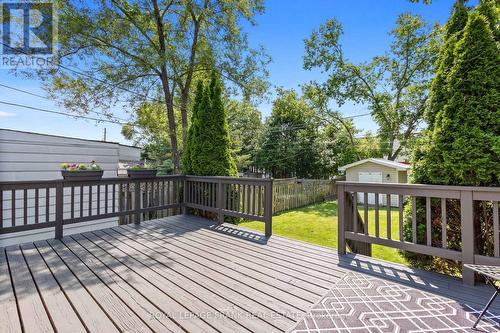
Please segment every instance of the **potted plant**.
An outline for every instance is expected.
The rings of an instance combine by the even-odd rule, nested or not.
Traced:
[[[133,178],[152,178],[156,177],[157,171],[155,168],[145,163],[141,163],[130,167],[127,170],[128,177]]]
[[[84,181],[93,180],[97,180],[101,179],[103,175],[103,171],[99,165],[97,165],[93,160],[89,165],[84,164],[80,164],[62,163],[61,166],[62,170],[61,171],[62,175],[65,180],[80,180]]]

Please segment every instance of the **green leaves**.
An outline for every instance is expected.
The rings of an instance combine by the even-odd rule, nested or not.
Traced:
[[[349,101],[365,105],[369,108],[379,127],[379,134],[386,144],[386,153],[390,159],[395,159],[411,139],[421,122],[427,97],[427,89],[437,53],[437,32],[428,25],[418,16],[403,14],[398,17],[395,28],[390,32],[392,39],[390,50],[387,54],[374,57],[370,62],[354,64],[344,57],[340,40],[342,33],[342,26],[334,19],[329,20],[310,36],[305,42],[304,69],[316,68],[328,74],[327,82],[317,84],[330,99],[340,106]],[[402,143],[402,147],[397,150],[394,146],[396,139]]]
[[[428,106],[425,112],[425,118],[429,125],[429,129],[432,129],[437,112],[443,108],[446,102],[449,97],[447,92],[446,79],[454,63],[454,51],[456,44],[460,39],[466,24],[469,11],[462,0],[455,1],[455,3],[450,17],[444,28],[444,43],[441,48],[439,54],[436,64],[436,73],[431,83],[430,92],[430,98]]]
[[[178,171],[181,145],[186,139],[188,127],[188,111],[193,103],[191,90],[197,79],[208,77],[215,68],[224,78],[232,93],[238,93],[249,99],[262,97],[268,89],[266,64],[271,60],[261,47],[254,49],[249,46],[243,26],[245,21],[252,23],[255,15],[262,13],[264,9],[262,0],[173,0],[92,0],[86,1],[72,0],[66,1],[58,0],[59,25],[65,29],[59,29],[59,61],[70,70],[56,68],[49,72],[38,73],[54,96],[61,100],[68,110],[79,113],[94,112],[98,109],[108,113],[119,103],[132,112],[145,103],[163,103],[168,127],[169,143],[173,153],[174,168]],[[138,128],[132,132],[139,133],[145,128]],[[81,70],[72,71],[76,67]]]
[[[336,65],[343,61],[342,52],[339,40],[343,33],[343,29],[340,23],[335,19],[331,19],[321,25],[318,31],[314,31],[309,38],[304,39],[305,46],[304,69],[309,70],[315,68],[319,68],[326,72]]]
[[[225,106],[231,142],[231,149],[237,163],[238,170],[243,171],[247,171],[254,164],[260,138],[263,127],[260,113],[256,107],[247,101],[238,101],[226,99]]]
[[[429,111],[430,126],[419,141],[413,155],[412,181],[418,183],[466,186],[500,186],[500,55],[494,30],[490,20],[493,16],[483,14],[496,12],[485,8],[494,2],[481,1],[479,6],[471,13],[464,5],[464,1],[457,0],[450,18],[445,27],[445,40],[440,56],[438,68],[431,89],[431,101]],[[478,236],[475,241],[475,251],[479,254],[492,256],[493,237],[490,229],[493,211],[490,201],[475,201],[473,219],[474,229]],[[405,256],[412,265],[435,271],[458,273],[461,267],[455,262],[404,252]],[[461,244],[460,233],[453,230],[460,230],[460,203],[451,199],[447,201],[448,248],[460,250]],[[425,227],[425,203],[417,198],[417,222],[420,236],[420,229]],[[407,240],[411,240],[411,212],[408,204],[405,227]],[[442,214],[439,201],[431,204],[432,215],[438,217]],[[440,230],[434,226],[433,233]]]
[[[233,159],[230,147],[230,142],[224,107],[222,99],[222,87],[217,75],[213,71],[209,86],[205,86],[200,82],[198,82],[190,129],[188,133],[188,139],[185,153],[183,159],[183,173],[188,174],[211,176],[237,176],[237,171],[235,162]]]
[[[470,14],[461,39],[456,44],[453,53],[454,61],[442,87],[445,91],[442,107],[437,112],[433,129],[429,134],[432,141],[428,149],[423,151],[416,171],[417,175],[431,183],[438,184],[488,186],[498,186],[500,182],[500,157],[498,153],[500,149],[500,56],[496,42],[486,17],[477,11]]]

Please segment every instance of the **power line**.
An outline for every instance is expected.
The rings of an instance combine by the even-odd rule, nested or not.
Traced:
[[[14,103],[4,101],[0,101],[0,104],[2,104],[11,106],[24,108],[42,112],[61,115],[69,117],[79,118],[84,119],[91,120],[99,122],[104,122],[122,125],[126,125],[127,123],[116,121],[110,120],[91,117],[80,115],[74,115],[58,111],[51,110],[47,109],[44,109],[36,107]]]
[[[355,115],[350,116],[342,117],[342,119],[351,119],[361,117],[368,116],[372,114],[370,113],[365,113],[361,114]]]
[[[286,161],[290,159],[295,158],[302,154],[302,152],[307,148],[304,147],[297,149],[295,152],[290,154],[289,156],[277,158],[278,159],[267,159],[263,162],[266,163],[271,163],[275,165],[284,161]]]
[[[97,78],[87,73],[82,72],[68,67],[61,64],[58,62],[54,64],[58,67],[66,70],[81,76],[84,76],[104,84],[127,92],[145,99],[149,99],[151,101],[157,102],[170,105],[176,107],[174,103],[164,101],[152,98],[148,96],[132,90],[122,87],[118,85],[99,78]],[[22,50],[14,48],[2,42],[2,45],[21,53],[25,55],[32,56]]]
[[[270,132],[293,131],[291,130],[294,130],[307,128],[312,125],[310,124],[304,124],[300,125],[295,125],[284,128],[280,125],[272,126],[265,126],[264,130]],[[364,113],[362,114],[342,117],[340,118],[346,120],[350,119],[362,117],[371,115],[371,113]]]
[[[87,73],[82,72],[68,67],[61,64],[57,61],[56,66],[58,67],[74,73],[81,76],[85,76],[99,82],[107,85],[127,92],[140,97],[156,102],[163,103],[176,107],[178,107],[176,104],[153,98],[148,96],[129,89],[125,88],[113,83],[108,82],[108,81],[97,78]],[[352,119],[367,116],[372,114],[370,113],[365,113],[363,114],[355,115],[351,116],[341,117],[343,119]],[[21,50],[13,48],[9,45],[3,43],[1,44],[11,49],[24,54],[29,56],[29,54]],[[46,98],[39,95],[33,94],[35,96]]]
[[[7,85],[0,83],[0,87],[2,87],[16,91],[20,92],[37,97],[46,99],[47,100],[53,101],[53,100],[45,96],[34,93],[18,88]],[[105,114],[100,113],[95,111],[89,111],[89,112],[100,116],[104,116],[109,118],[113,118],[119,121],[126,122],[128,122],[128,120],[112,115],[113,116],[108,116]]]
[[[45,96],[34,93],[17,88],[3,84],[0,83],[0,86],[6,88],[16,91],[25,93],[33,96],[42,98],[46,99],[50,99]]]
[[[275,132],[284,131],[288,131],[302,129],[306,128],[310,125],[305,124],[301,125],[292,126],[285,128],[280,128],[280,126],[271,126],[267,127],[267,131],[277,131]],[[3,87],[9,89],[27,94],[33,96],[46,99],[52,101],[52,99],[42,95],[34,93],[29,91],[14,87],[0,83],[0,87]],[[354,115],[352,116],[342,118],[346,119],[366,116],[371,114],[366,112],[365,114]],[[123,122],[128,122],[128,120],[115,116],[110,117]],[[100,113],[95,111],[88,111],[100,116],[104,115]],[[65,114],[63,115],[69,116],[69,114]]]

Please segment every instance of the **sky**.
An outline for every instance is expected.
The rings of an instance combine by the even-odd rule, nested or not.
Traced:
[[[341,40],[345,56],[353,62],[369,61],[373,56],[381,55],[388,51],[390,40],[388,33],[394,26],[397,16],[405,11],[420,15],[429,23],[437,22],[443,24],[449,15],[454,0],[434,0],[432,5],[414,4],[406,0],[267,0],[265,13],[256,18],[256,26],[245,26],[251,46],[263,45],[273,60],[268,69],[270,74],[269,81],[273,87],[300,89],[300,85],[313,80],[321,82],[327,79],[325,75],[317,71],[307,71],[303,69],[304,40],[325,21],[334,17],[343,25],[344,34]],[[97,140],[102,140],[105,127],[107,134],[107,140],[129,144],[120,134],[120,125],[73,118],[0,104],[0,128],[4,128]],[[22,104],[56,111],[65,112],[64,108],[53,101],[15,91],[1,86],[6,85],[41,95],[46,95],[38,81],[17,77],[5,69],[0,69],[0,101]],[[355,125],[363,131],[376,132],[377,126],[369,116],[355,119]],[[365,113],[367,109],[362,105],[355,105],[348,103],[339,109],[343,115],[350,116]],[[265,102],[258,106],[264,118],[270,115],[272,107],[271,102]],[[125,106],[114,109],[115,117],[127,118]]]

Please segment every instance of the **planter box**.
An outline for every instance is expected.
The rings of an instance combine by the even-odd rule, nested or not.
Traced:
[[[103,170],[86,170],[72,171],[62,170],[61,173],[63,177],[65,180],[78,181],[82,181],[99,180],[102,178],[103,174]]]
[[[150,169],[134,170],[128,169],[127,172],[129,178],[152,178],[156,177],[157,172],[158,171],[154,169]]]

